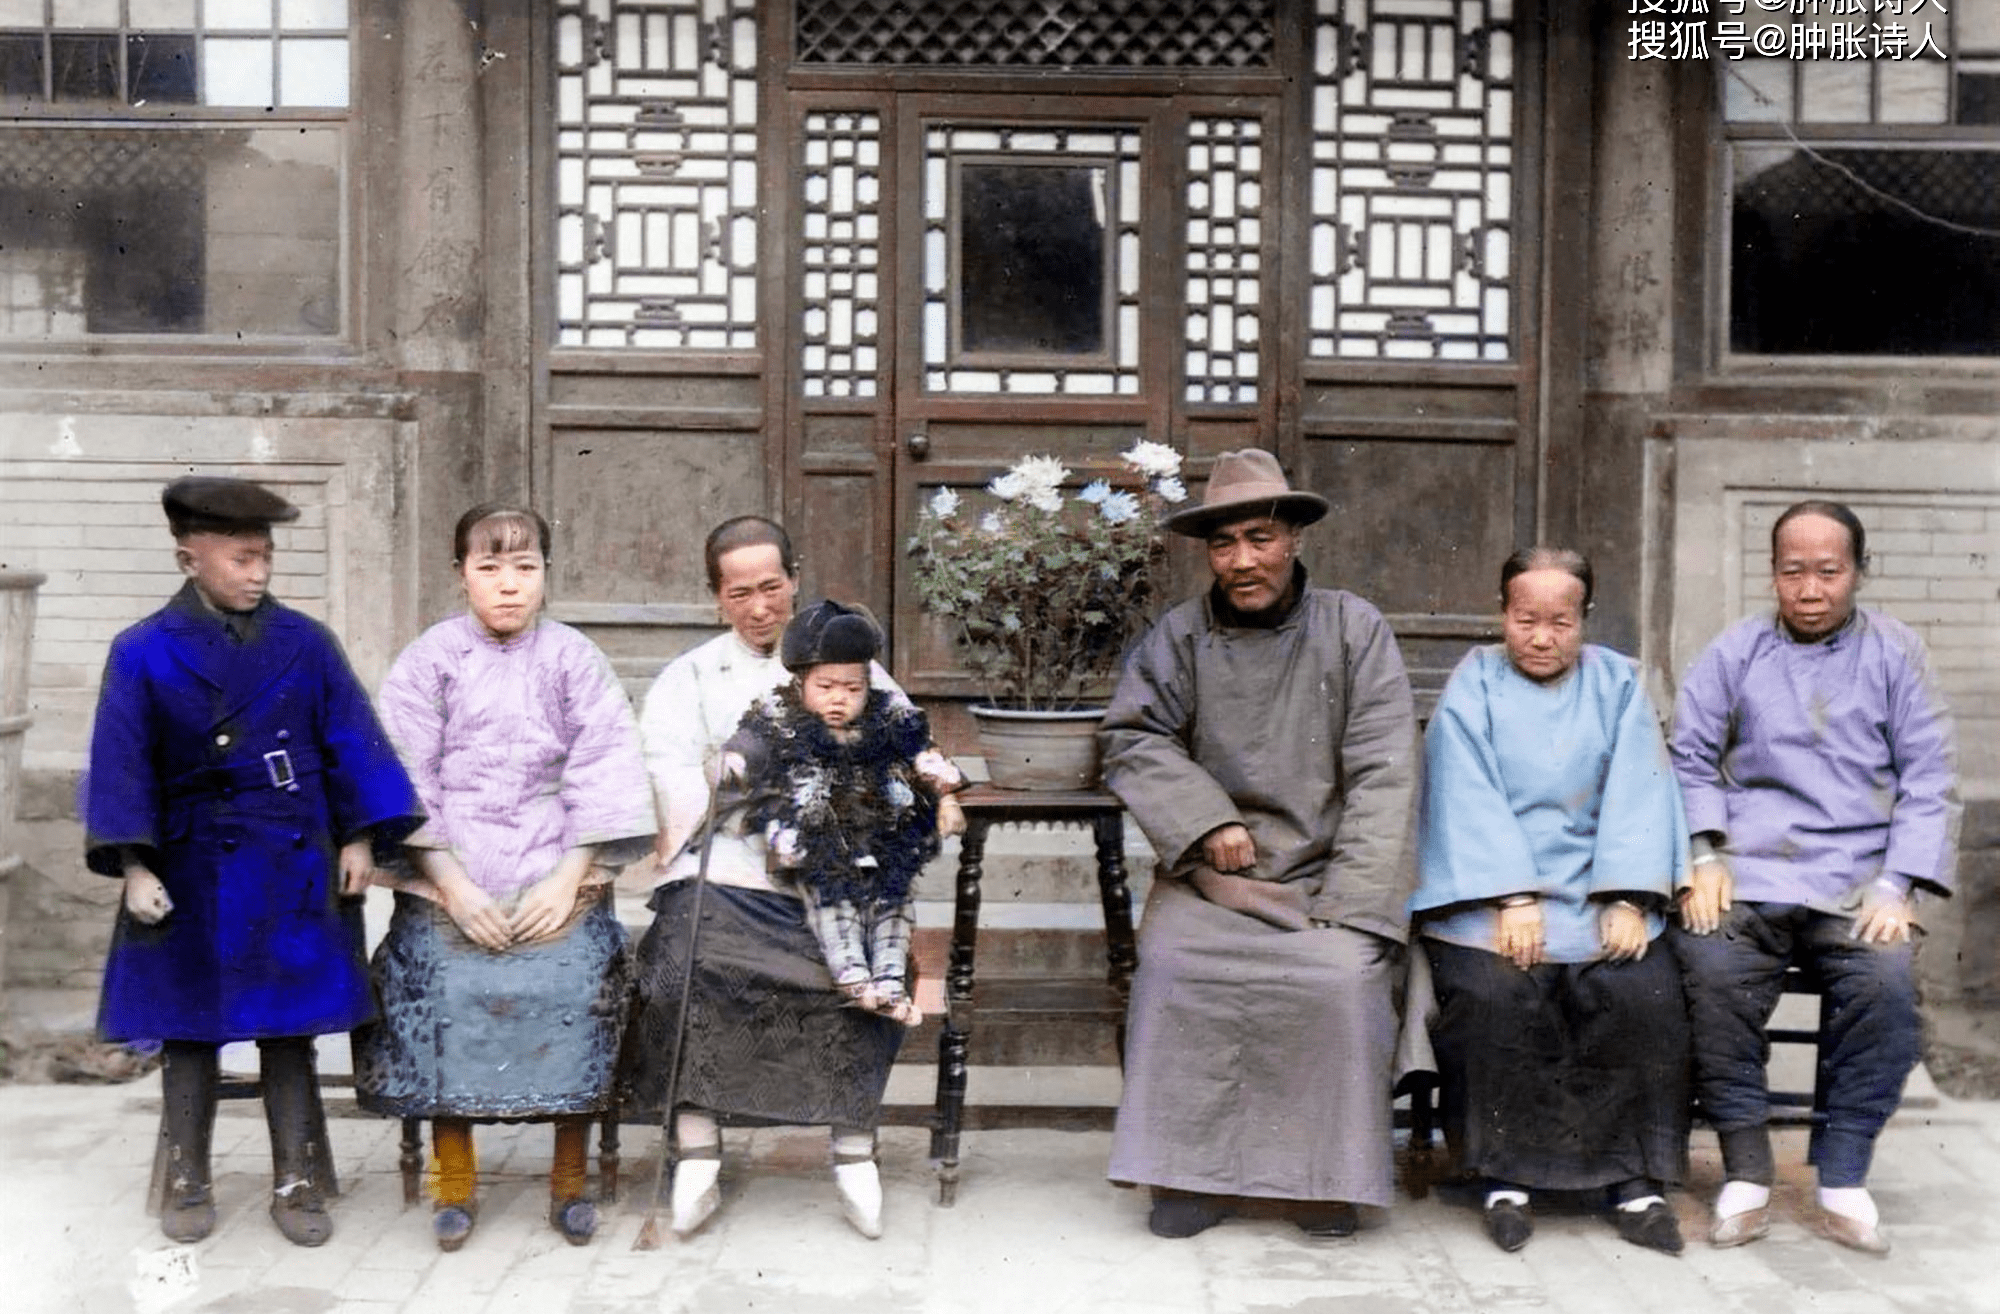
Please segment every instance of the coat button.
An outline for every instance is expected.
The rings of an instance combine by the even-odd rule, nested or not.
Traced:
[[[291,736],[289,730],[280,729],[276,734],[277,741],[282,743],[288,741]]]
[[[239,841],[235,838],[225,838],[220,842],[220,846],[224,852],[233,853],[239,848]]]
[[[226,747],[230,745],[232,741],[232,736],[226,732],[215,734],[214,741],[215,745],[219,747]]]
[[[306,838],[302,832],[295,832],[292,838],[293,847],[296,849],[303,849],[306,845]]]

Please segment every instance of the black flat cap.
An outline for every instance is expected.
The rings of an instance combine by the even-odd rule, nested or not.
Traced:
[[[186,476],[170,482],[162,491],[162,504],[174,535],[198,532],[236,532],[269,528],[272,524],[294,521],[300,511],[282,497],[251,481],[222,476]]]
[[[812,604],[797,614],[787,625],[780,644],[781,662],[787,670],[796,673],[814,665],[864,663],[872,661],[880,651],[881,632],[868,609],[827,600]]]

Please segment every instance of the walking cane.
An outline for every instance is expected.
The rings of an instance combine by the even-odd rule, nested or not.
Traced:
[[[654,1196],[632,1249],[647,1252],[660,1247],[658,1216],[669,1189],[668,1153],[677,1099],[683,1046],[688,1023],[702,900],[717,822],[721,772],[713,786],[705,819],[703,839],[699,852],[686,949],[686,960],[674,1037],[669,1056],[664,1095],[661,1132],[657,1157],[657,1172]]]

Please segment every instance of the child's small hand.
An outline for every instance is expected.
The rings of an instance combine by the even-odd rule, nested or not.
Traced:
[[[145,925],[154,925],[162,921],[173,909],[174,905],[164,885],[154,873],[140,865],[127,866],[124,879],[123,898],[125,909],[135,920]]]
[[[343,896],[358,897],[365,894],[375,872],[371,842],[365,837],[344,844],[339,852],[340,892]]]
[[[966,818],[962,807],[954,795],[946,795],[938,801],[936,816],[938,833],[942,837],[962,835],[966,829]]]

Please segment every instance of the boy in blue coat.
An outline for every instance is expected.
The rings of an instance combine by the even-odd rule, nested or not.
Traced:
[[[208,1168],[220,1044],[256,1039],[274,1162],[273,1220],[289,1241],[318,1246],[333,1232],[314,1165],[326,1161],[325,1125],[312,1062],[312,1036],[348,1030],[373,1016],[357,902],[373,867],[372,846],[393,845],[422,820],[414,791],[334,637],[321,624],[269,598],[273,523],[296,519],[297,509],[257,484],[227,478],[187,477],[167,485],[162,498],[186,583],[164,608],[122,632],[111,644],[95,720],[83,801],[89,867],[124,882],[124,896],[105,973],[98,1028],[108,1041],[159,1040],[164,1045],[162,1138],[170,1161],[161,1228],[176,1242],[199,1241],[215,1224]]]

